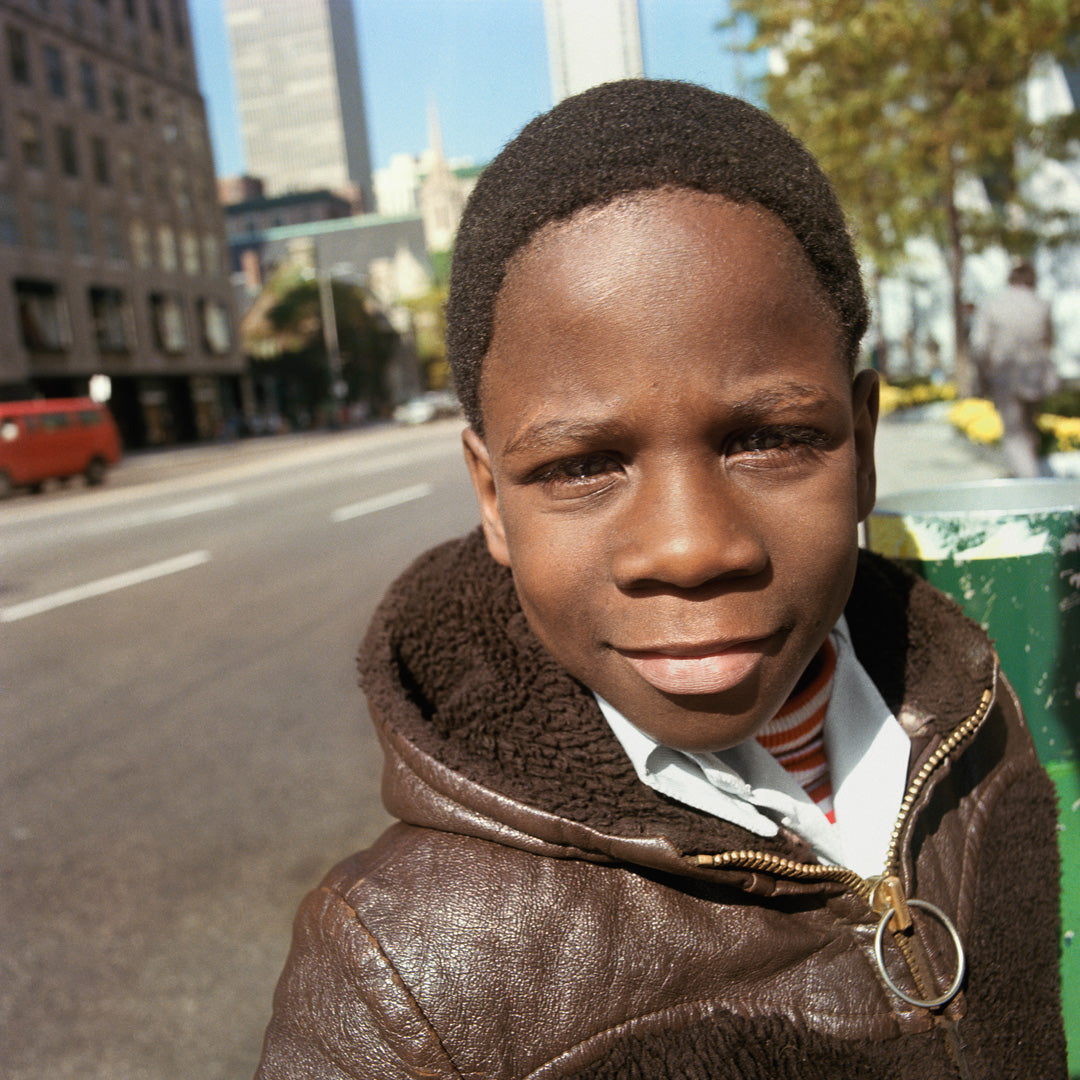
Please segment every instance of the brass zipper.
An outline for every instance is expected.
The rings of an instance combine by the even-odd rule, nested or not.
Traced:
[[[912,925],[909,905],[929,910],[948,924],[958,950],[958,959],[961,966],[955,985],[944,1000],[921,1001],[907,998],[917,1004],[939,1007],[952,997],[959,985],[963,959],[958,937],[945,915],[928,903],[906,899],[900,875],[900,841],[916,801],[932,775],[979,727],[987,715],[992,699],[992,692],[988,689],[983,692],[977,709],[953,730],[929,757],[909,784],[890,838],[884,874],[868,879],[845,867],[803,863],[770,853],[746,850],[688,857],[694,865],[769,873],[789,880],[835,882],[861,897],[882,920],[892,932],[911,970],[920,994],[927,998],[926,983],[904,935]],[[881,964],[887,983],[894,985]]]
[[[830,881],[839,883],[869,901],[874,887],[873,883],[852,870],[843,867],[803,863],[769,853],[746,850],[710,855],[703,854],[690,857],[695,865],[729,869],[766,872],[779,877],[804,881]]]
[[[983,691],[977,710],[958,726],[941,744],[927,760],[911,782],[902,802],[900,812],[892,832],[886,860],[886,874],[899,872],[899,847],[901,835],[915,801],[933,772],[973,734],[985,718],[992,700],[992,692],[988,689]]]

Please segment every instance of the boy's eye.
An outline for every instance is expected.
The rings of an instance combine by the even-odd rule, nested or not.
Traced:
[[[767,427],[745,432],[734,438],[729,449],[729,453],[767,454],[773,452],[785,452],[796,453],[816,449],[824,445],[827,439],[823,432],[810,429],[790,427]]]
[[[609,454],[588,454],[560,460],[542,468],[533,474],[533,480],[551,487],[573,488],[591,490],[600,485],[615,472],[621,471],[621,464]]]

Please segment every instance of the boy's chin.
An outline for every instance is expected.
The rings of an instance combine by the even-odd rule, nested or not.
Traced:
[[[759,686],[742,686],[736,691],[719,694],[693,695],[658,693],[664,704],[655,709],[643,710],[639,719],[627,715],[629,720],[663,745],[689,753],[717,752],[730,749],[754,737],[778,711],[762,704],[758,696]]]

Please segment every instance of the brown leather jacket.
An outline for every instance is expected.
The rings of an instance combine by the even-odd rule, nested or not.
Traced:
[[[968,962],[960,991],[937,1010],[913,1005],[890,989],[875,958],[876,906],[899,906],[898,896],[839,868],[823,868],[795,835],[764,840],[664,798],[639,782],[588,693],[553,664],[526,626],[507,572],[493,563],[475,534],[427,554],[392,588],[376,616],[361,658],[362,678],[386,755],[383,799],[399,820],[373,847],[342,862],[305,901],[296,919],[292,950],[277,990],[258,1077],[383,1078],[726,1077],[1065,1077],[1057,956],[1057,864],[1054,798],[988,640],[947,599],[877,558],[865,555],[846,614],[859,657],[912,739],[911,786],[881,871],[896,877],[905,897],[935,904],[955,926]],[[958,971],[954,948],[927,908],[913,908],[914,931],[881,934],[881,953],[890,979],[912,999],[939,997]]]

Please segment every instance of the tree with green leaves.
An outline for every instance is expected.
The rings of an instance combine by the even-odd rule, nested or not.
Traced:
[[[765,106],[807,144],[833,182],[853,225],[859,247],[880,275],[896,269],[908,240],[921,235],[934,239],[945,253],[950,271],[959,381],[969,380],[963,286],[964,258],[995,243],[1013,253],[1029,255],[1039,243],[1073,238],[1074,223],[1058,209],[1034,205],[1025,198],[1025,179],[1041,160],[1075,154],[1080,114],[1051,118],[1033,116],[1026,101],[1029,78],[1050,60],[1074,61],[1080,51],[1080,0],[731,0],[732,17],[721,28],[752,22],[753,30],[746,49],[769,49],[774,60],[760,90]],[[981,182],[990,200],[964,199],[964,187]]]
[[[328,412],[333,401],[332,374],[323,327],[324,306],[317,277],[310,271],[287,263],[278,269],[240,325],[245,350],[260,371],[273,375],[284,385],[291,404],[313,416]],[[364,401],[375,415],[389,406],[385,373],[399,337],[371,298],[360,286],[336,280],[329,283],[338,349],[341,361],[341,376],[347,385],[346,401]]]

